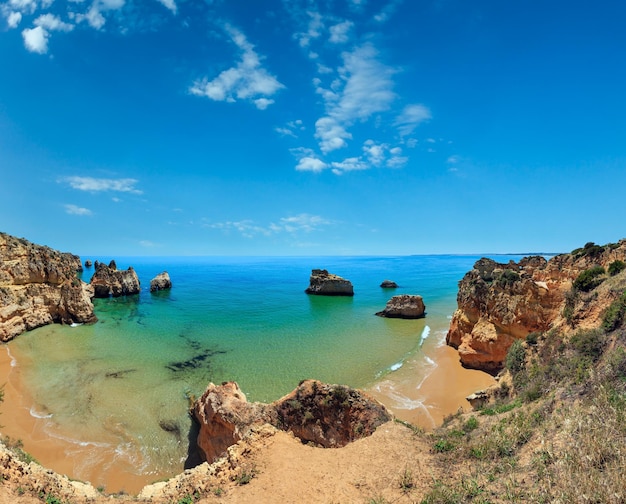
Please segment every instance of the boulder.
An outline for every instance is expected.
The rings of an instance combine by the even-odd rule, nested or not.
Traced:
[[[416,295],[405,295],[394,296],[388,301],[384,310],[376,313],[377,316],[392,318],[415,319],[425,317],[425,307],[422,296]]]
[[[93,264],[91,260],[86,260],[84,264],[86,268],[88,268],[92,267]]]
[[[396,282],[389,280],[384,280],[380,285],[381,288],[391,289],[396,288],[398,288],[398,284]]]
[[[153,292],[161,290],[171,289],[172,283],[168,273],[164,271],[152,279],[150,283],[150,291]]]
[[[353,286],[351,282],[339,276],[330,273],[324,269],[313,269],[310,278],[310,286],[304,291],[308,294],[334,296],[354,296]]]
[[[226,382],[219,386],[211,383],[203,395],[193,405],[192,414],[200,426],[197,442],[202,459],[212,462],[222,456],[230,446],[247,436],[252,430],[265,424],[292,433],[304,442],[312,442],[322,447],[341,447],[357,439],[371,435],[379,425],[393,418],[384,406],[360,391],[340,385],[325,384],[315,380],[304,380],[294,391],[271,404],[249,403],[236,382]]]
[[[59,252],[48,247],[37,245],[23,239],[19,239],[0,232],[0,341],[7,341],[28,330],[52,323],[92,323],[97,321],[91,299],[94,295],[93,287],[78,279],[76,272],[83,267],[80,258],[72,254]]]
[[[132,295],[140,293],[140,281],[134,269],[130,267],[126,270],[117,270],[115,266],[115,262],[112,260],[109,266],[103,263],[98,263],[98,266],[90,281],[94,289],[94,297],[99,298],[118,297],[124,295]]]

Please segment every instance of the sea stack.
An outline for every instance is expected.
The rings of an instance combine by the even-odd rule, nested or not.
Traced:
[[[308,294],[332,296],[354,296],[353,286],[351,282],[339,276],[330,273],[324,269],[313,269],[310,278],[310,286],[304,291]]]
[[[397,295],[399,296],[394,296],[388,301],[384,310],[376,313],[377,316],[389,318],[418,319],[425,316],[425,307],[422,296],[416,295]]]
[[[94,288],[94,294],[96,298],[118,297],[124,295],[132,295],[140,293],[140,281],[134,269],[130,267],[126,270],[117,270],[115,261],[111,261],[108,267],[105,263],[99,263],[95,273],[92,277],[90,283]]]
[[[398,288],[398,284],[396,282],[389,280],[384,280],[380,285],[381,288],[389,289]]]
[[[171,280],[167,271],[164,271],[152,279],[150,283],[150,291],[153,292],[164,290],[171,289],[172,285]]]

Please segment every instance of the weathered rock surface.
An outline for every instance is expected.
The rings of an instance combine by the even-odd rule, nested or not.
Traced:
[[[313,269],[310,278],[310,286],[304,291],[308,294],[335,296],[354,296],[353,286],[351,282],[339,276],[330,273],[324,269]]]
[[[94,294],[96,298],[104,298],[138,294],[140,291],[140,281],[134,269],[130,267],[126,270],[117,270],[114,260],[108,266],[103,263],[98,263],[96,270],[90,281],[94,289]]]
[[[485,258],[479,260],[460,282],[457,298],[458,309],[454,313],[446,340],[448,344],[458,349],[461,362],[468,367],[497,373],[501,368],[509,348],[515,340],[525,338],[529,333],[564,327],[575,328],[580,320],[587,326],[597,325],[603,311],[618,294],[609,290],[604,294],[607,302],[597,299],[593,302],[587,294],[574,292],[571,287],[575,279],[584,271],[596,266],[607,268],[613,261],[626,259],[626,239],[616,244],[597,246],[591,243],[571,253],[554,256],[550,260],[537,256],[524,257],[519,263],[511,262],[504,264]]]
[[[389,280],[384,280],[380,285],[381,288],[390,288],[388,289],[394,288],[398,288],[398,284],[396,282]]]
[[[71,254],[59,252],[48,247],[37,245],[23,239],[19,239],[0,232],[0,340],[7,341],[27,330],[53,323],[92,323],[96,321],[91,300],[93,296],[93,288],[77,278],[76,272],[82,268],[80,257]]]
[[[167,271],[164,271],[152,279],[150,283],[150,291],[153,292],[161,290],[171,289],[172,285],[171,280]]]
[[[399,296],[394,296],[388,301],[384,310],[376,313],[377,316],[392,318],[414,319],[425,317],[425,307],[422,296],[416,295],[397,295]]]
[[[84,264],[86,268],[88,268],[92,267],[93,264],[91,260],[85,260]]]
[[[267,423],[279,429],[291,432],[304,442],[311,442],[324,447],[341,447],[357,439],[371,435],[379,425],[390,420],[392,416],[383,405],[359,391],[340,385],[331,385],[312,380],[305,380],[291,393],[271,404],[249,403],[235,382],[227,382],[219,386],[210,383],[204,394],[193,404],[192,413],[199,424],[198,445],[202,457],[210,463],[223,455],[229,447],[243,438],[253,429]]]

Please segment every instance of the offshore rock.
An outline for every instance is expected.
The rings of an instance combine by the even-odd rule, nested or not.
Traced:
[[[416,295],[397,295],[399,296],[394,296],[388,301],[384,310],[376,313],[377,316],[392,318],[414,319],[425,317],[425,307],[422,296]]]
[[[335,296],[354,296],[353,286],[351,282],[339,276],[330,273],[324,269],[313,269],[310,278],[310,286],[304,291],[308,294]]]
[[[93,264],[91,260],[85,260],[84,264],[86,268],[88,268],[92,267]]]
[[[130,267],[126,270],[117,270],[113,260],[108,267],[105,263],[99,263],[95,272],[90,281],[94,289],[94,294],[96,298],[118,297],[124,295],[132,295],[140,293],[140,283],[137,275],[134,269]]]
[[[0,341],[7,341],[28,330],[52,323],[92,323],[97,321],[91,300],[94,288],[78,279],[77,273],[82,267],[80,257],[71,254],[59,252],[48,247],[37,245],[23,239],[19,239],[0,232]]]
[[[203,395],[193,405],[192,414],[199,424],[199,432],[197,442],[202,458],[211,463],[223,455],[229,447],[242,439],[255,429],[267,424],[292,433],[304,442],[312,442],[323,447],[341,447],[355,440],[371,435],[378,426],[390,420],[392,416],[383,405],[361,392],[344,386],[325,384],[315,380],[304,380],[294,391],[271,404],[249,403],[235,382],[226,382],[219,386],[211,383]]]
[[[384,280],[380,285],[381,288],[386,288],[390,289],[394,288],[398,288],[398,284],[396,282],[389,280]]]
[[[150,291],[153,292],[161,290],[171,289],[172,285],[171,280],[167,271],[164,271],[152,279],[150,283]]]
[[[517,263],[511,261],[505,264],[484,258],[476,262],[473,269],[467,273],[460,282],[457,298],[458,307],[453,316],[446,340],[447,344],[458,349],[461,362],[464,366],[494,373],[501,369],[509,348],[516,339],[522,339],[532,332],[541,332],[560,327],[567,331],[577,327],[596,326],[601,319],[602,312],[619,293],[600,289],[589,294],[577,292],[572,288],[574,280],[584,271],[596,266],[607,268],[614,261],[626,259],[626,239],[618,243],[601,246],[590,243],[570,253],[557,255],[548,260],[540,256],[525,257]]]

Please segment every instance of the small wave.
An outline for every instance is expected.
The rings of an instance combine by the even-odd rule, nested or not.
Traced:
[[[401,368],[403,366],[403,362],[399,362],[394,364],[389,368],[392,372],[397,370]]]
[[[17,365],[17,361],[11,353],[9,348],[10,347],[6,346],[7,354],[10,359],[11,359],[10,366],[12,367],[16,367]]]
[[[83,323],[72,323],[71,322],[70,327],[75,328],[73,327],[78,327],[83,325]]]
[[[420,346],[422,346],[424,342],[429,336],[431,331],[429,326],[427,325],[426,325],[423,330],[420,339]]]
[[[52,414],[46,414],[37,412],[34,408],[34,406],[32,406],[29,411],[31,416],[35,418],[42,419],[50,418],[54,415]]]

